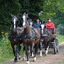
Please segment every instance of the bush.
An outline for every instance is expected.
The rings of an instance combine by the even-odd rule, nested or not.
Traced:
[[[10,41],[8,39],[8,33],[6,33],[2,32],[2,38],[0,42],[0,62],[6,61],[7,60],[13,58],[12,49],[10,43]]]
[[[64,26],[60,24],[58,26],[58,33],[62,35],[64,35]]]

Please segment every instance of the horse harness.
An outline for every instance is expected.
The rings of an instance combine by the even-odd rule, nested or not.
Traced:
[[[39,39],[36,32],[34,28],[32,28],[32,34],[23,34],[25,33],[13,35],[10,33],[8,38],[9,40],[13,40],[16,41],[16,40],[29,39],[34,38],[36,43],[37,38],[38,39]],[[35,34],[34,35],[34,33],[35,33]]]

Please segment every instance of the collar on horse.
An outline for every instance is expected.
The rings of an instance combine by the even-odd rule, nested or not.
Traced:
[[[27,39],[33,38],[36,39],[34,40],[39,39],[35,30],[33,28],[31,29],[35,32],[35,36],[34,34],[24,34],[24,33],[17,35],[19,34],[13,35],[11,35],[11,32],[8,38],[10,40],[14,40],[14,41],[18,40]]]
[[[37,34],[35,30],[33,27],[31,28],[32,29],[32,34],[24,34],[24,37],[26,39],[34,38],[35,40],[40,38],[38,38]],[[34,33],[33,33],[34,30]],[[35,34],[34,33],[35,33]]]
[[[18,40],[22,40],[21,36],[23,35],[19,35],[15,34],[17,35],[9,35],[8,39],[10,40],[14,40],[14,41]]]
[[[44,29],[44,31],[42,35],[41,33],[41,38],[47,37],[50,38],[50,35],[47,29]]]

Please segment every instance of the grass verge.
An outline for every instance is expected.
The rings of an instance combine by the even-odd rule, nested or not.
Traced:
[[[61,64],[64,64],[64,60],[63,59]]]
[[[63,41],[64,41],[64,35],[58,35],[57,39],[58,37],[58,41],[59,43]]]

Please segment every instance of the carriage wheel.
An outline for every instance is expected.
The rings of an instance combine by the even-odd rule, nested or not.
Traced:
[[[54,49],[54,54],[58,53],[57,52],[56,42],[56,38],[54,41],[55,44]]]
[[[54,53],[55,54],[59,52],[59,48],[58,41],[56,38],[54,41],[55,42]]]
[[[56,41],[57,53],[59,52],[59,46],[57,38]]]
[[[54,50],[54,54],[58,53],[57,52],[57,49],[55,44]]]

